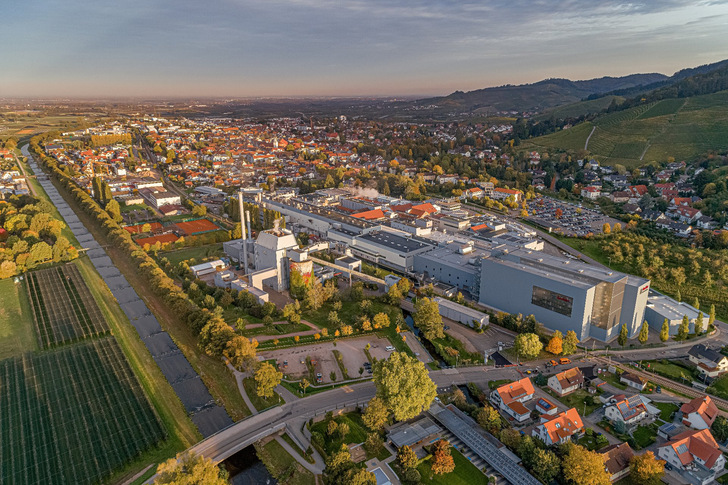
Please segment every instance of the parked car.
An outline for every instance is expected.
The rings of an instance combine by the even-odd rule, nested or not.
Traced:
[[[570,359],[568,358],[561,358],[559,361],[559,363],[563,365],[571,363]]]
[[[396,349],[392,346],[387,346],[385,349],[386,351],[391,352],[395,350]]]
[[[550,360],[549,363],[552,366],[556,366],[559,364],[554,360]]]

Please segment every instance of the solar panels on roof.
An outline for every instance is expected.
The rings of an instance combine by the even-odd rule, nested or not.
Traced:
[[[688,449],[687,447],[684,443],[679,445],[678,446],[676,450],[678,454],[688,453]]]

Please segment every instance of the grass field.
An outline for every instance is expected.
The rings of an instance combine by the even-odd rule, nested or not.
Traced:
[[[441,475],[436,475],[432,473],[430,460],[426,460],[419,464],[417,468],[421,475],[421,482],[433,485],[475,485],[488,483],[488,477],[484,474],[455,448],[452,446],[450,450],[455,464],[455,468],[453,472]]]
[[[638,450],[646,447],[650,445],[656,441],[657,437],[657,424],[652,424],[647,426],[638,426],[632,433],[633,438],[636,445]]]
[[[582,150],[586,139],[593,126],[597,127],[589,142],[588,150],[607,164],[621,164],[630,169],[653,160],[666,161],[668,157],[688,160],[712,150],[718,151],[728,149],[728,139],[724,136],[728,128],[728,90],[707,95],[678,99],[667,99],[600,116],[592,123],[587,122],[559,132],[525,141],[521,146],[524,150],[533,149],[551,149],[556,148],[575,151]]]
[[[274,392],[272,398],[263,398],[258,396],[256,392],[256,383],[253,377],[248,377],[243,380],[244,388],[253,405],[259,412],[263,410],[280,404],[283,402],[278,394]]]
[[[546,391],[569,408],[575,408],[580,415],[587,416],[593,412],[601,406],[601,403],[597,397],[597,395],[592,395],[584,389],[580,389],[565,396],[559,397],[549,389],[546,387]],[[593,397],[593,404],[589,405],[585,403],[585,399],[589,396]]]
[[[343,439],[338,433],[331,436],[327,435],[327,429],[329,421],[325,419],[316,423],[311,426],[311,432],[317,432],[324,436],[324,452],[329,456],[341,449],[342,444],[359,443],[363,443],[366,439],[369,431],[364,424],[360,413],[355,412],[340,415],[333,418],[338,424],[346,423],[349,427],[349,431]]]
[[[657,402],[653,402],[652,405],[660,409],[660,419],[667,422],[672,422],[672,418],[674,414],[679,408],[677,405],[671,403]]]
[[[164,439],[165,431],[115,340],[109,337],[39,354],[26,354],[0,362],[0,435],[1,439],[0,482],[13,484],[60,483],[92,484],[108,478],[112,472]]]
[[[302,466],[274,439],[262,446],[256,444],[256,449],[258,456],[265,465],[268,470],[280,483],[290,485],[313,485],[317,483],[314,475]]]
[[[76,266],[70,264],[44,270],[27,273],[25,285],[32,310],[33,319],[38,336],[39,343],[44,349],[107,333],[109,328]]]
[[[37,349],[36,339],[30,322],[31,316],[26,293],[20,284],[15,284],[13,278],[8,278],[0,281],[0,360]]]
[[[224,255],[221,243],[212,244],[204,246],[181,249],[173,251],[160,252],[158,256],[167,258],[171,264],[176,265],[183,261],[188,261],[189,266],[190,265],[198,264],[210,260],[216,259]]]

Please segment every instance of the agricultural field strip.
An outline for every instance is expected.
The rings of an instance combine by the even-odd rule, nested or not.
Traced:
[[[109,329],[101,312],[75,266],[69,265],[63,267],[28,273],[26,285],[33,310],[35,325],[41,347],[46,348],[63,343],[108,333]]]
[[[111,472],[164,437],[164,430],[114,339],[108,338],[37,356],[30,354],[0,362],[0,439],[12,446],[3,446],[0,452],[0,483],[92,483],[100,481]]]

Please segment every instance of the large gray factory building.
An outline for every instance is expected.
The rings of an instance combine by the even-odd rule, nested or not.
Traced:
[[[650,284],[649,280],[606,269],[594,267],[575,260],[565,259],[527,250],[494,250],[489,257],[481,259],[480,295],[479,300],[482,304],[512,313],[532,314],[549,329],[564,333],[573,329],[581,341],[591,337],[600,341],[610,341],[617,337],[622,323],[627,325],[630,337],[635,337],[643,321]]]

